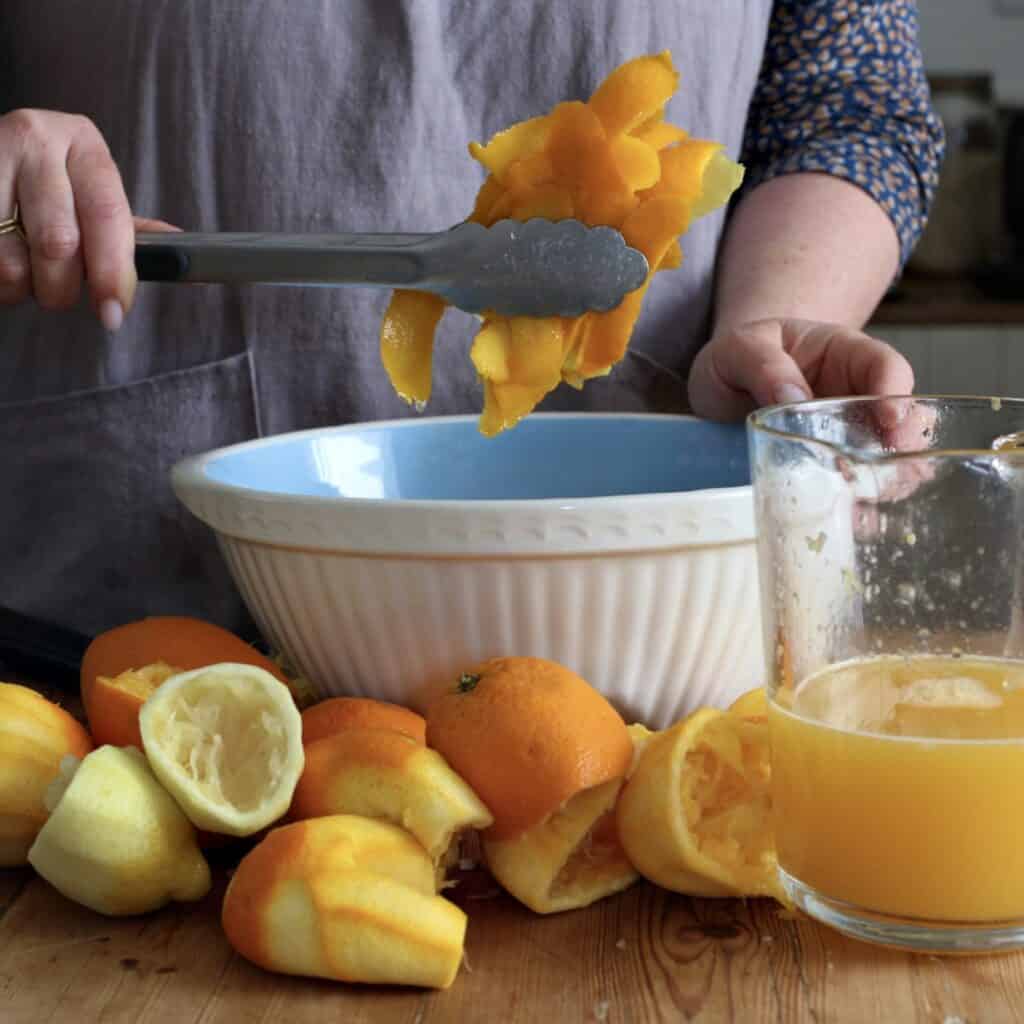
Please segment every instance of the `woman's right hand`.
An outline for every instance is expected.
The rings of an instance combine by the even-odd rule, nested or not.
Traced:
[[[13,233],[0,237],[0,305],[14,305],[32,297],[45,309],[67,309],[78,302],[83,281],[87,284],[96,314],[107,329],[116,331],[132,304],[137,281],[134,263],[134,237],[136,228],[149,230],[172,229],[167,224],[133,218],[118,169],[99,130],[87,117],[51,111],[19,109],[0,117],[0,220],[12,216],[16,204],[27,240]]]

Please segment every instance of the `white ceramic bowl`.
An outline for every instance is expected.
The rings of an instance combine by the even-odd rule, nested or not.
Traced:
[[[475,417],[426,418],[359,424],[271,437],[188,458],[174,468],[173,487],[186,506],[214,530],[244,600],[270,643],[287,654],[320,695],[361,694],[421,708],[431,688],[486,657],[513,654],[551,658],[572,668],[607,695],[627,718],[661,728],[700,704],[725,705],[741,692],[765,681],[752,504],[744,429],[673,416],[602,414],[533,415],[514,430],[490,440],[478,434]]]

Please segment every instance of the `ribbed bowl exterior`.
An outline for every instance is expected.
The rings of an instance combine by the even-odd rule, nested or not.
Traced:
[[[628,719],[661,729],[700,705],[724,706],[742,692],[765,682],[755,541],[594,556],[442,557],[369,556],[297,550],[220,534],[221,547],[238,587],[266,637],[290,657],[319,696],[362,695],[423,708],[433,688],[452,681],[474,662],[497,655],[534,655],[564,663],[604,693]]]

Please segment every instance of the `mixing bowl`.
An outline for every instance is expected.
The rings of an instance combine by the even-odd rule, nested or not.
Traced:
[[[627,718],[661,728],[696,706],[724,703],[764,680],[752,495],[743,427],[710,423],[687,417],[638,414],[550,414],[534,416],[493,440],[479,435],[475,417],[436,417],[356,424],[274,436],[190,457],[174,467],[172,484],[181,501],[215,531],[233,578],[263,634],[297,666],[319,696],[359,694],[422,708],[432,689],[486,656],[534,654],[564,663],[606,694]]]

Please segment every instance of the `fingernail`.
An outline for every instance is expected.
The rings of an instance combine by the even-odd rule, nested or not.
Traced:
[[[123,307],[118,300],[110,298],[105,300],[100,304],[99,311],[100,320],[105,329],[112,332],[119,330],[123,323],[124,317]]]
[[[778,404],[789,404],[801,402],[808,400],[810,396],[803,388],[790,382],[780,383],[775,389],[774,392],[775,399]]]

